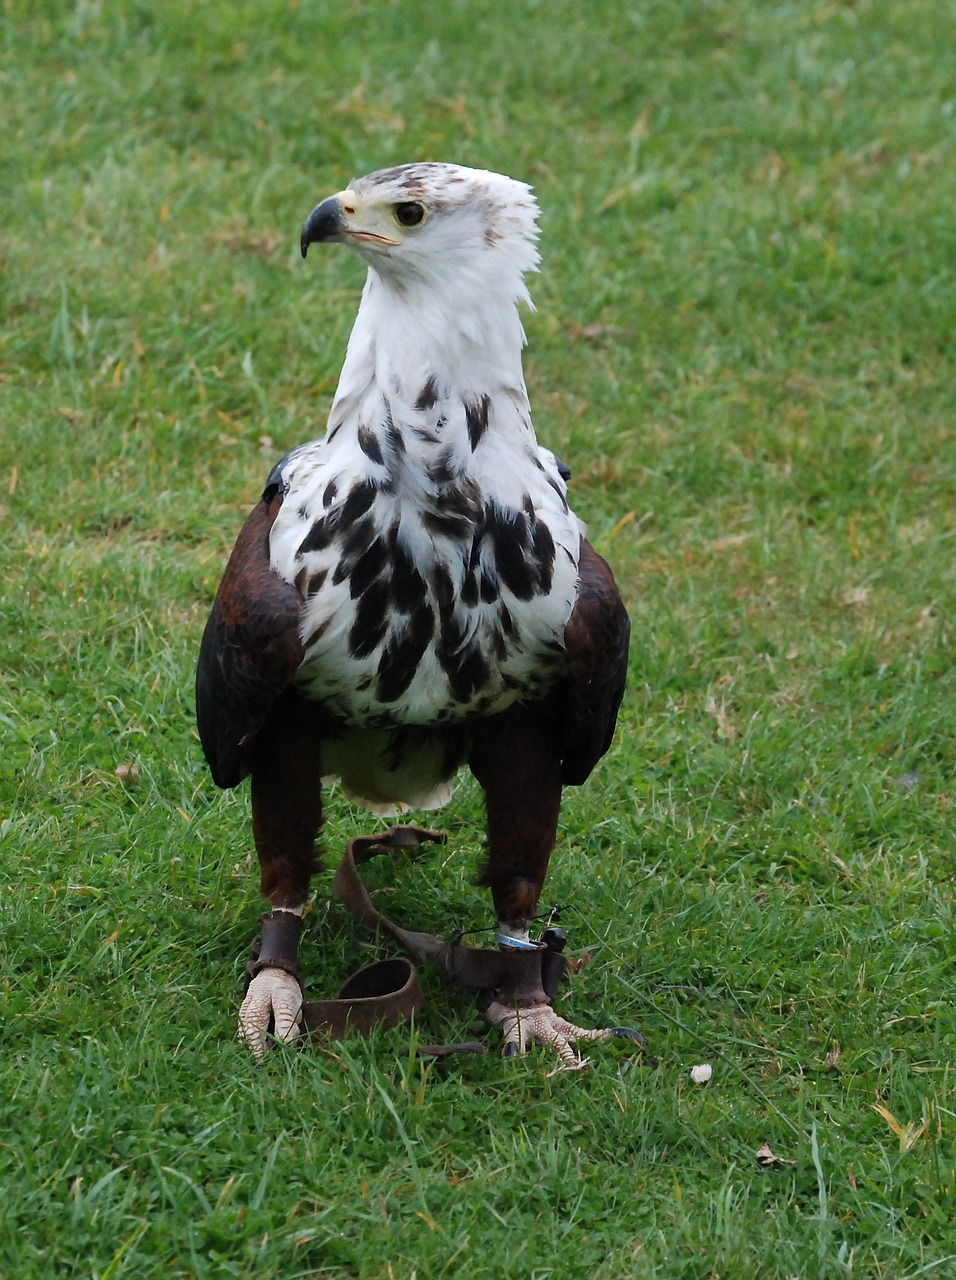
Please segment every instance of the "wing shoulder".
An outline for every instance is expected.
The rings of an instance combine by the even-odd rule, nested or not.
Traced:
[[[625,687],[630,623],[610,567],[585,540],[582,544],[576,601],[564,633],[568,665],[562,727],[562,781],[569,784],[583,783],[610,745]]]
[[[243,526],[224,572],[201,642],[196,681],[197,722],[203,749],[215,782],[222,787],[234,787],[249,771],[250,747],[279,696],[289,686],[304,655],[299,630],[302,601],[297,588],[283,580],[270,566],[269,534],[283,498],[271,483]]]

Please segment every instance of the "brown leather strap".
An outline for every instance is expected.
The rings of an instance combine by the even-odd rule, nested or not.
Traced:
[[[352,839],[334,875],[333,887],[342,902],[365,928],[392,936],[414,958],[433,964],[444,981],[474,989],[495,990],[498,1001],[521,1007],[552,1000],[567,966],[560,953],[540,946],[531,950],[489,950],[448,943],[430,934],[405,930],[383,915],[374,905],[357,867],[380,853],[397,853],[428,843],[444,843],[445,832],[399,825],[379,835]],[[306,1002],[303,1006],[303,1026],[309,1033],[339,1038],[349,1031],[367,1036],[374,1026],[394,1027],[422,1009],[425,999],[414,964],[405,958],[381,961],[357,972],[344,984],[336,999]],[[446,1045],[417,1045],[416,1053],[438,1056],[459,1052],[485,1053],[485,1045],[472,1041]],[[263,916],[263,940],[266,936],[266,920]]]
[[[340,1038],[348,1031],[366,1036],[379,1024],[387,1029],[406,1021],[424,1007],[424,993],[415,967],[407,958],[399,957],[378,962],[353,974],[343,985],[335,999],[312,1001],[303,1004],[303,1025],[307,1031]]]
[[[408,1020],[424,1007],[425,998],[415,965],[405,957],[382,960],[352,975],[341,988],[336,999],[307,1002],[303,1006],[303,1029],[312,1036],[340,1039],[349,1032],[367,1037],[377,1025],[387,1030]],[[457,1053],[486,1054],[486,1046],[477,1040],[443,1045],[417,1044],[414,1051],[420,1056],[442,1057]]]
[[[341,901],[366,928],[388,934],[415,958],[432,964],[446,982],[478,990],[514,990],[516,980],[522,988],[528,984],[530,974],[534,969],[540,974],[545,998],[552,1000],[567,966],[560,953],[540,948],[530,951],[475,948],[446,942],[430,934],[405,930],[386,917],[374,905],[357,869],[359,865],[382,853],[397,853],[429,842],[442,843],[448,838],[445,832],[407,826],[398,826],[376,836],[355,838],[349,843],[334,876],[333,886]]]

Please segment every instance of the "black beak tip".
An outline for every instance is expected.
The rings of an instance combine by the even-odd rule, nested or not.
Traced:
[[[314,208],[308,217],[303,227],[300,240],[301,257],[306,258],[309,244],[327,242],[340,236],[346,226],[341,205],[337,197],[329,197]]]

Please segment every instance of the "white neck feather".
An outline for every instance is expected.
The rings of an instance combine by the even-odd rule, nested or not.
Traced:
[[[330,421],[340,420],[345,401],[364,400],[373,389],[405,405],[414,405],[429,379],[441,389],[441,399],[495,396],[503,391],[527,404],[521,357],[526,338],[518,311],[519,302],[533,306],[519,270],[502,271],[508,260],[482,279],[473,271],[449,272],[446,263],[439,278],[391,278],[372,266],[369,271],[343,367]]]

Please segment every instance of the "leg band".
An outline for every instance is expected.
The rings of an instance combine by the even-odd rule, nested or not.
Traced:
[[[265,968],[279,968],[299,980],[297,956],[299,942],[304,926],[303,918],[289,911],[279,910],[264,915],[259,919],[263,931],[252,943],[252,959],[247,965],[246,970],[249,980]]]

